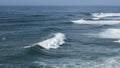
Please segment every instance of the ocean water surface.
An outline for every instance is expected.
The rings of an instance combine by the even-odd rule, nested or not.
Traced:
[[[118,6],[102,6],[104,7],[96,6],[98,7],[93,6],[89,7],[75,6],[0,6],[0,68],[120,68],[120,7]]]

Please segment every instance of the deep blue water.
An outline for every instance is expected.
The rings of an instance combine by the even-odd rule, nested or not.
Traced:
[[[120,28],[120,24],[110,25],[86,24],[75,24],[72,22],[73,20],[86,19],[91,20],[92,16],[91,13],[102,13],[100,12],[107,13],[120,13],[120,7],[118,6],[111,7],[113,6],[105,7],[90,7],[70,6],[0,6],[0,68],[119,68],[120,64],[120,44],[118,43],[112,42],[117,39],[95,37],[88,34],[96,34],[103,31],[103,30],[111,28]],[[35,46],[28,48],[24,48],[25,46],[29,46],[35,43],[51,38],[52,34],[54,34],[55,33],[62,33],[64,34],[66,38],[65,43],[58,48],[54,49],[47,50],[39,46]]]

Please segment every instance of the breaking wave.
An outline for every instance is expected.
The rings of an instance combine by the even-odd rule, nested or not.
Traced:
[[[114,20],[87,20],[82,19],[78,20],[72,21],[73,23],[78,24],[95,24],[106,25],[110,25],[119,24],[120,22],[120,21]]]
[[[91,13],[92,16],[99,18],[107,17],[112,16],[120,16],[120,13]]]
[[[53,38],[48,39],[41,42],[36,43],[30,46],[26,46],[23,48],[28,48],[33,46],[38,45],[43,48],[48,50],[52,49],[56,49],[57,48],[61,45],[65,43],[64,39],[65,40],[66,39],[64,34],[62,33],[55,33]]]

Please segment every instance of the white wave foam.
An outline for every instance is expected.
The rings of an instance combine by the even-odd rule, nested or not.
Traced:
[[[120,16],[120,13],[92,13],[91,15],[95,17],[101,18],[105,17],[114,16]]]
[[[116,39],[120,39],[120,29],[109,28],[111,29],[107,29],[102,32],[101,32],[97,35],[102,38],[111,38]]]
[[[48,50],[52,48],[53,49],[55,49],[59,47],[59,45],[61,45],[65,43],[64,39],[65,40],[66,39],[64,34],[62,33],[55,33],[53,38],[48,39],[41,42],[36,43],[31,46],[24,47],[27,48],[31,47],[37,45],[38,45]]]
[[[78,24],[97,24],[106,25],[110,25],[119,24],[120,22],[120,21],[114,20],[98,20],[100,21],[96,20],[87,20],[82,19],[78,20],[72,21],[73,23]]]

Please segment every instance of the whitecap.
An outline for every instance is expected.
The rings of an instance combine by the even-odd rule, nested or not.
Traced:
[[[120,16],[120,13],[91,13],[92,16],[99,18],[107,17],[114,16]]]
[[[95,24],[106,25],[110,25],[119,24],[120,22],[120,21],[116,20],[87,20],[82,19],[78,20],[72,21],[73,23],[78,24]]]
[[[104,38],[112,39],[116,40],[112,42],[119,43],[120,43],[120,29],[112,28],[108,28],[110,29],[107,29],[103,31],[96,34],[88,34],[90,35],[94,35],[95,37]]]
[[[44,48],[48,50],[52,49],[56,49],[57,48],[61,45],[65,43],[64,39],[65,40],[66,39],[64,34],[62,33],[55,33],[53,38],[47,39],[41,42],[36,43],[30,46],[27,46],[23,48],[28,48],[36,45],[40,45],[39,46]]]
[[[111,29],[107,29],[102,32],[98,33],[98,36],[101,38],[109,38],[116,39],[120,39],[120,29],[110,28]]]

